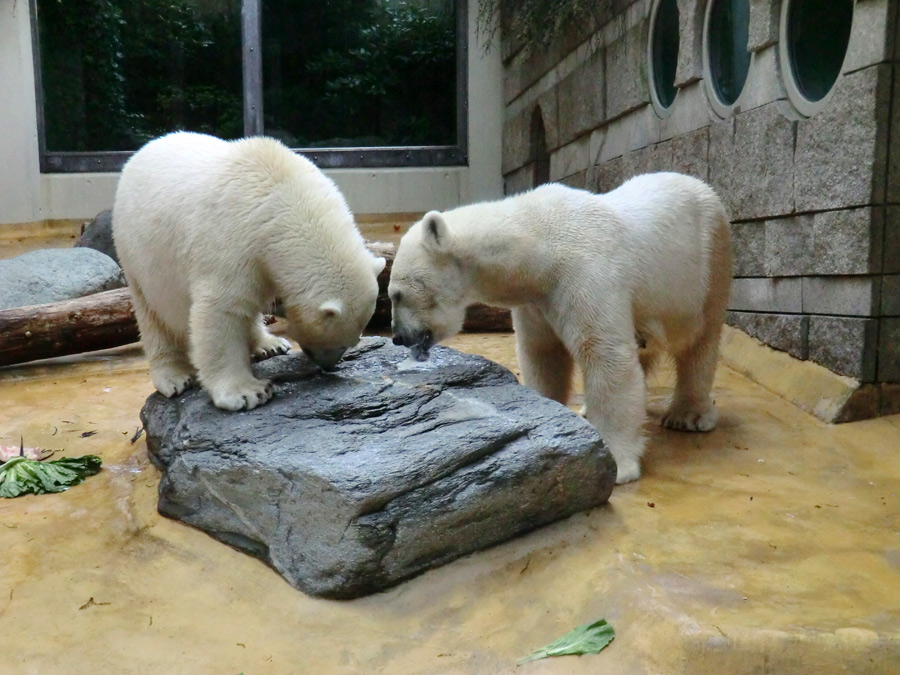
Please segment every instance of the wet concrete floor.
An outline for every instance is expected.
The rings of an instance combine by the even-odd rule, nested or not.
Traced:
[[[304,596],[261,562],[156,513],[157,470],[149,463],[143,438],[132,443],[142,403],[153,390],[140,349],[133,347],[0,370],[0,445],[25,444],[55,449],[58,456],[101,455],[105,470],[65,493],[0,500],[0,673],[68,674],[87,673],[244,674],[319,673],[900,673],[900,416],[837,426],[826,425],[722,365],[715,385],[722,418],[718,429],[708,434],[673,433],[648,422],[649,448],[641,481],[616,488],[609,504],[426,573],[387,592],[354,601],[325,601]],[[617,638],[601,655],[548,659],[516,667],[516,660],[574,627],[603,617],[615,627]],[[511,335],[466,335],[449,344],[517,368]],[[659,409],[672,376],[666,372],[651,382],[652,408]]]

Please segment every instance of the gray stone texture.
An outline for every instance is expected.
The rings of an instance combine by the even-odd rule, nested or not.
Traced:
[[[119,263],[112,232],[112,210],[103,210],[85,226],[83,231],[76,242],[74,247],[85,247],[97,250],[112,258],[118,265]]]
[[[794,277],[788,278],[746,278],[734,279],[731,286],[731,296],[729,304],[729,309],[740,311],[748,311],[786,313],[798,313],[802,311],[802,279]]]
[[[796,314],[768,314],[728,311],[726,317],[726,322],[730,325],[741,330],[774,348],[788,353],[796,358],[804,360],[808,358],[808,343],[809,317]]]
[[[878,373],[878,382],[900,383],[900,318],[896,317],[881,318],[879,336]]]
[[[878,340],[877,320],[873,319],[842,317],[810,316],[809,321],[809,359],[816,362],[837,373],[868,383],[875,381]]]
[[[590,136],[586,135],[560,148],[550,156],[550,180],[555,182],[573,174],[586,171],[590,163]]]
[[[900,317],[900,275],[887,275],[882,278],[882,291],[881,296],[882,300],[881,311],[881,316],[892,317]]]
[[[735,277],[759,277],[765,275],[766,259],[766,223],[759,221],[736,223],[731,224],[733,259],[733,269]]]
[[[650,97],[646,59],[647,50],[648,26],[647,22],[641,22],[626,31],[623,37],[608,46],[606,52],[606,63],[607,73],[615,73],[614,77],[605,77],[606,93],[606,114],[609,119],[613,119],[629,111],[650,103]]]
[[[781,79],[777,44],[761,49],[753,55],[748,76],[740,96],[740,110],[744,112],[788,97]]]
[[[825,277],[803,277],[802,282],[802,312],[810,314],[825,314],[843,316],[855,316],[870,317],[879,315],[880,307],[881,277],[853,277],[827,276]]]
[[[218,539],[264,560],[296,587],[318,597],[351,598],[379,591],[421,572],[607,501],[615,480],[616,464],[593,427],[566,408],[521,385],[510,371],[483,358],[436,346],[426,363],[410,362],[407,351],[383,338],[364,338],[332,372],[322,372],[297,352],[255,365],[256,374],[273,380],[277,394],[270,403],[248,412],[230,413],[214,408],[206,394],[196,388],[173,400],[152,394],[141,412],[151,457],[164,473],[159,488],[159,512],[202,529]]]
[[[889,0],[864,0],[856,2],[851,35],[844,63],[844,72],[852,72],[873,65],[891,60],[894,47],[891,27],[894,23]]]
[[[879,209],[861,208],[818,213],[813,217],[813,237],[812,260],[808,271],[813,274],[862,274],[877,273],[881,271],[883,218]]]
[[[531,108],[511,117],[505,118],[503,126],[502,149],[502,173],[505,175],[523,166],[530,161],[531,143],[530,132],[532,115],[535,108]]]
[[[595,131],[591,137],[591,155],[594,163],[600,163],[659,142],[660,121],[651,105],[647,105],[620,117]]]
[[[780,0],[750,0],[750,20],[748,40],[748,51],[756,52],[778,42],[779,38]]]
[[[702,65],[704,3],[697,0],[677,0],[679,15],[679,26],[680,40],[675,79],[675,85],[679,88],[699,80],[703,76]]]
[[[504,195],[512,195],[527,191],[534,187],[534,165],[530,164],[504,176]]]
[[[900,273],[900,206],[889,206],[885,209],[884,224],[884,241],[882,263],[882,271],[885,273]],[[900,184],[900,174],[896,174],[892,180]],[[895,127],[900,129],[900,126]]]
[[[814,228],[813,224],[814,216],[805,215],[795,217],[764,221],[764,255],[763,276],[797,276],[808,274],[813,263],[813,248]]]
[[[709,131],[709,181],[721,196],[735,221],[788,214],[794,211],[794,179],[792,163],[795,124],[781,114],[777,104],[770,104],[739,114],[734,118],[712,124]]]
[[[558,98],[568,103],[559,109],[559,144],[564,145],[588,133],[605,120],[604,50],[597,50],[557,85]]]
[[[796,147],[794,154],[794,192],[797,211],[816,211],[882,203],[885,195],[884,184],[890,92],[890,65],[879,65],[839,77],[830,101],[822,111],[810,118],[797,122]],[[762,140],[774,142],[771,138]]]
[[[713,118],[702,81],[696,81],[679,89],[674,102],[668,111],[668,115],[660,123],[660,139],[665,140],[689,133],[708,126]]]
[[[42,304],[75,298],[125,286],[125,278],[118,264],[107,255],[91,248],[82,247],[63,249],[42,249],[29,252],[7,260],[0,260],[0,309]]]

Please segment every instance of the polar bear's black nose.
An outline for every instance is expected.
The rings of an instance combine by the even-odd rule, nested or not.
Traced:
[[[392,341],[394,345],[402,346],[404,345],[404,341],[402,335],[396,332],[393,336]]]

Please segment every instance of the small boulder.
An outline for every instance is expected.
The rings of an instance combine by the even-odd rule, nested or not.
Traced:
[[[0,260],[0,309],[4,309],[41,304],[80,297],[103,291],[124,287],[126,283],[123,272],[115,261],[105,254],[90,248],[40,249],[5,260]]]
[[[332,372],[322,372],[298,351],[254,365],[256,375],[273,380],[277,392],[272,402],[248,412],[230,413],[215,408],[205,392],[196,388],[173,400],[153,393],[141,413],[152,461],[164,472],[159,489],[159,510],[267,562],[297,588],[317,597],[351,598],[379,591],[421,572],[607,501],[616,477],[616,463],[593,427],[566,408],[519,384],[513,374],[495,362],[437,346],[426,363],[411,363],[408,351],[383,338],[364,338]]]
[[[112,210],[103,210],[94,219],[85,226],[84,230],[76,242],[74,247],[85,247],[100,251],[113,259],[116,263],[120,265],[116,250],[112,232]]]

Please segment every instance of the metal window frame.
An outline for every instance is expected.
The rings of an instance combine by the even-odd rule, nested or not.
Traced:
[[[302,154],[323,169],[348,168],[379,168],[465,166],[468,160],[468,0],[456,0],[456,43],[457,141],[456,145],[328,148],[291,148],[296,152]],[[119,172],[135,151],[70,152],[47,151],[37,1],[29,0],[36,99],[40,173]],[[263,131],[263,104],[260,0],[241,0],[241,15],[244,111],[244,136],[261,135]]]

